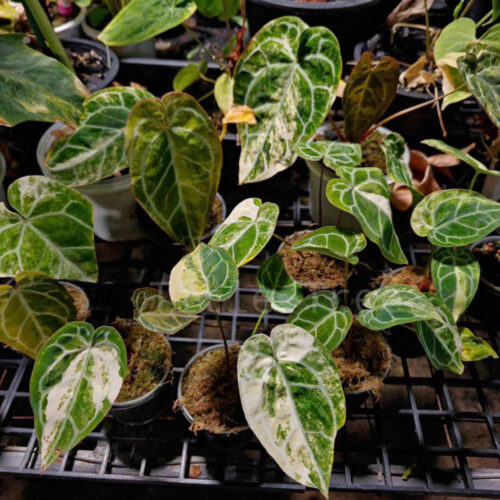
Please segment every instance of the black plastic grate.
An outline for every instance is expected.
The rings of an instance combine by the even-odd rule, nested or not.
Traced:
[[[500,362],[488,361],[467,365],[464,375],[460,377],[435,371],[424,358],[395,358],[381,400],[376,403],[370,400],[350,414],[336,441],[336,454],[331,483],[332,490],[442,494],[462,496],[500,497]],[[220,342],[214,314],[205,312],[199,321],[170,339],[173,348],[176,379],[162,416],[151,424],[139,427],[127,427],[110,417],[78,446],[45,472],[46,477],[87,479],[100,481],[221,487],[246,489],[302,491],[302,487],[284,475],[254,438],[240,449],[225,450],[217,449],[190,434],[183,416],[171,410],[178,375],[187,361],[204,347]],[[29,401],[29,380],[32,362],[5,348],[0,358],[0,472],[26,476],[38,476],[40,462]],[[126,259],[104,265],[99,285],[84,285],[93,305],[91,321],[96,325],[110,323],[116,316],[131,317],[130,295],[139,286],[167,287],[168,271],[179,256],[178,247],[141,244],[128,249]],[[256,271],[266,255],[241,269],[240,286],[234,297],[222,305],[220,314],[226,334],[232,341],[243,341],[251,332],[263,305],[256,286]],[[309,225],[309,213],[305,199],[298,198],[291,205],[284,202],[278,232],[285,235]],[[471,320],[469,325],[476,334],[484,336],[500,353],[498,332]],[[407,253],[412,263],[418,265],[427,254],[427,249],[411,244]],[[263,326],[267,331],[285,320],[283,315],[269,313],[264,317]],[[279,242],[272,241],[266,254],[276,249]]]

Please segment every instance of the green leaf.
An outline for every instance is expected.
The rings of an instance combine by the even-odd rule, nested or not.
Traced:
[[[496,21],[500,16],[500,0],[492,0],[492,7],[493,13],[491,21]]]
[[[240,397],[247,422],[261,444],[287,475],[304,485],[318,488],[327,499],[330,481],[336,432],[345,424],[346,406],[339,375],[328,350],[310,334],[301,328],[293,325],[281,325],[274,328],[270,337],[260,334],[250,338],[242,345],[238,360],[238,378]]]
[[[307,141],[316,131],[326,117],[335,99],[342,66],[338,41],[331,31],[323,27],[310,28],[297,17],[283,17],[274,20],[263,27],[248,44],[235,69],[234,76],[234,102],[238,105],[246,105],[255,111],[257,124],[238,124],[238,130],[242,146],[239,167],[239,184],[265,180],[293,164],[297,157],[294,148],[297,143]]]
[[[42,471],[47,469],[53,462],[80,442],[100,423],[110,409],[112,404],[118,395],[127,370],[127,357],[124,343],[119,333],[113,327],[103,326],[95,330],[90,324],[82,322],[74,322],[68,324],[53,335],[43,348],[34,365],[30,386],[30,398],[35,420],[35,426],[42,458]]]
[[[153,288],[141,288],[135,290],[132,297],[132,301],[134,308],[134,318],[140,325],[148,330],[165,334],[172,335],[185,328],[199,317],[185,312],[177,308],[172,304],[167,295]]]
[[[30,357],[35,359],[43,344],[50,338],[53,333],[69,322],[76,319],[76,311],[73,301],[64,286],[42,274],[34,271],[25,271],[16,276],[16,286],[0,285],[0,341]]]
[[[152,38],[181,24],[196,11],[196,3],[192,0],[149,0],[146,9],[143,0],[133,0],[120,11],[106,27],[98,37],[102,43],[112,46],[121,46],[140,42]]]
[[[450,146],[443,141],[439,140],[428,139],[421,142],[426,145],[434,148],[444,153],[452,155],[456,157],[473,168],[475,172],[481,173],[487,175],[500,176],[500,171],[490,170],[482,163],[469,154],[457,148]]]
[[[450,54],[465,52],[469,43],[473,42],[476,38],[476,29],[475,22],[471,19],[466,17],[462,17],[448,24],[440,33],[434,45],[434,57],[436,64],[439,64],[444,58]]]
[[[411,217],[411,226],[416,234],[423,237],[427,237],[432,244],[442,247],[466,246],[486,236],[500,225],[500,203],[493,201],[474,191],[457,189],[448,190],[435,192],[423,199],[415,208]]]
[[[458,247],[456,248],[442,248],[438,250],[432,258],[431,267],[433,281],[436,289],[439,295],[450,310],[455,321],[463,314],[472,301],[478,289],[480,273],[480,267],[473,254],[467,247]]]
[[[153,97],[149,92],[129,87],[118,87],[101,90],[95,93],[85,100],[83,107],[84,111],[79,126],[73,134],[62,137],[56,141],[46,160],[51,177],[67,185],[74,186],[87,185],[110,176],[119,171],[128,167],[124,143],[124,133],[129,113],[135,103],[144,98]]]
[[[355,254],[363,250],[367,244],[365,236],[361,233],[351,230],[330,226],[328,227],[323,227],[308,234],[299,240],[292,246],[292,250],[317,252],[332,258],[353,264],[357,264],[359,260]]]
[[[226,114],[233,104],[233,91],[234,81],[230,74],[225,72],[218,77],[214,86],[214,96],[218,106],[221,111]]]
[[[285,270],[282,260],[281,255],[277,253],[267,259],[259,268],[257,274],[257,279],[259,288],[262,294],[270,304],[273,310],[285,314],[292,313],[302,299],[303,295],[301,285],[290,277]]]
[[[479,361],[491,357],[495,359],[499,358],[498,354],[495,351],[484,339],[475,335],[472,331],[467,328],[463,328],[460,333],[462,345],[462,350],[461,357],[462,361],[468,362]]]
[[[372,66],[373,60],[373,53],[365,52],[361,57],[352,72],[345,86],[343,98],[343,107],[345,118],[344,127],[347,138],[352,142],[358,142],[362,136],[388,109],[395,97],[399,78],[399,65],[396,60],[391,57],[382,57],[376,66]]]
[[[85,88],[72,71],[58,61],[26,46],[23,41],[24,35],[20,34],[0,35],[0,58],[2,62],[0,70],[0,125],[13,126],[26,121],[37,121],[54,122],[58,119],[71,123],[77,124],[82,111],[82,102],[86,92]]]
[[[4,203],[0,203],[0,276],[13,276],[23,270],[34,270],[42,272],[53,278],[86,281],[96,281],[98,272],[93,238],[92,215],[92,205],[78,192],[58,182],[42,176],[26,176],[12,183],[8,191],[8,200],[15,213],[8,210]]]
[[[227,300],[235,293],[238,283],[238,270],[232,257],[223,248],[215,248],[202,243],[197,248],[178,262],[171,271],[169,285],[170,296],[174,305],[187,313],[198,314],[208,307],[210,301],[221,302]]]
[[[209,243],[211,246],[223,248],[230,254],[238,267],[250,261],[260,253],[266,245],[272,236],[277,223],[279,212],[279,207],[273,203],[263,203],[259,198],[249,198],[239,203],[233,210],[223,223],[221,224]]]
[[[238,13],[240,6],[240,0],[195,0],[199,12],[204,16],[210,18],[217,17],[221,21],[229,20]]]
[[[337,295],[329,290],[312,294],[303,299],[288,319],[286,323],[299,326],[311,334],[324,345],[330,352],[340,345],[346,336],[353,322],[353,317],[350,309],[344,306],[339,307],[339,301]]]
[[[129,116],[125,136],[132,186],[135,197],[150,216],[169,236],[191,250],[199,244],[211,213],[219,182],[222,160],[222,149],[217,133],[208,116],[195,99],[186,94],[172,92],[159,99],[144,99],[133,108]]]
[[[296,147],[297,154],[302,158],[313,161],[322,161],[328,167],[334,170],[339,167],[347,167],[351,168],[356,167],[361,164],[362,158],[362,150],[359,144],[324,140],[326,141],[318,141],[303,143],[299,143]]]
[[[189,64],[178,71],[173,80],[173,90],[181,92],[201,78],[201,75],[205,74],[208,68],[208,64],[206,60],[196,63]]]
[[[377,168],[337,168],[338,179],[333,179],[327,184],[326,194],[330,203],[338,208],[354,215],[359,222],[366,237],[378,245],[385,258],[394,263],[405,264],[407,260],[402,250],[392,222],[392,213],[390,203],[391,191],[381,170]]]

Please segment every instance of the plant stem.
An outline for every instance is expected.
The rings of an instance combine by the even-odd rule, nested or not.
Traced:
[[[270,304],[268,303],[264,309],[262,311],[252,332],[251,336],[252,336],[256,334],[261,323],[265,315],[270,309]]]
[[[488,21],[490,17],[492,17],[493,12],[491,9],[485,16],[476,23],[476,29],[478,28]]]
[[[41,5],[39,0],[21,0],[26,11],[30,13],[36,27],[32,27],[35,32],[39,31],[43,37],[44,41],[52,53],[60,62],[66,66],[74,73],[74,70],[63,46],[61,42],[55,33],[52,25]]]
[[[280,236],[275,233],[273,233],[273,237],[277,239],[283,243],[286,244],[288,244],[284,238]]]
[[[227,33],[229,51],[232,52],[232,41],[230,25],[227,13],[228,13],[227,6],[227,0],[222,0],[224,13],[226,29],[226,35]]]
[[[473,176],[470,183],[469,188],[471,190],[473,190],[475,184],[480,172],[476,171]]]
[[[428,0],[424,0],[425,22],[425,26],[426,48],[426,53],[427,61],[431,61],[431,53],[430,40],[430,25],[428,7]]]
[[[466,6],[461,13],[459,17],[460,18],[464,17],[467,12],[469,11],[473,4],[474,4],[475,0],[470,0],[468,4]]]
[[[226,70],[225,69],[218,59],[215,56],[201,41],[199,37],[185,24],[182,24],[187,33],[191,35],[191,36],[200,47],[207,55],[210,59],[217,63],[222,71]]]
[[[435,247],[431,243],[431,252],[425,268],[424,277],[425,282],[428,283],[429,281],[431,270],[431,265],[432,261],[435,251]]]
[[[219,315],[214,302],[211,302],[211,307],[214,314],[216,318],[221,337],[222,340],[224,345],[225,355],[227,364],[229,367],[230,363],[229,350],[228,348],[227,339],[223,328],[221,319]]]

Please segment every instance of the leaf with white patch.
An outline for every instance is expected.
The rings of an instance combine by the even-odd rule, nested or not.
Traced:
[[[279,212],[279,207],[273,203],[263,203],[259,198],[249,198],[239,203],[225,220],[219,227],[209,243],[211,246],[224,248],[233,258],[238,267],[252,260],[266,245],[272,236],[277,223]]]
[[[0,285],[0,341],[34,359],[46,341],[50,338],[53,333],[69,322],[76,319],[76,310],[72,299],[63,285],[36,271],[26,271],[16,275],[16,286]]]
[[[162,333],[170,335],[174,334],[185,328],[199,317],[185,312],[175,307],[169,299],[167,295],[156,289],[147,287],[134,290],[132,301],[134,308],[134,318],[140,325],[148,330]]]
[[[324,345],[330,352],[340,345],[346,336],[353,322],[353,318],[351,310],[344,306],[339,307],[339,301],[337,296],[334,292],[328,291],[322,291],[307,296],[297,307],[287,320],[287,324],[292,324],[302,328],[311,334]]]
[[[498,354],[495,351],[484,339],[475,335],[472,331],[467,328],[463,328],[460,333],[461,337],[462,347],[461,360],[467,362],[479,361],[491,357],[495,359],[499,358]]]
[[[383,172],[377,168],[367,167],[369,168],[337,168],[338,179],[333,179],[327,184],[326,194],[330,203],[338,208],[354,215],[359,222],[366,237],[378,245],[382,253],[387,260],[400,264],[406,264],[407,260],[402,250],[392,222],[392,213],[390,204],[391,190],[386,181]]]
[[[259,288],[262,294],[269,302],[273,310],[285,314],[293,312],[302,299],[303,294],[301,285],[289,276],[284,267],[281,256],[278,252],[266,260],[259,268],[257,274],[257,279]]]
[[[206,113],[193,97],[182,93],[172,92],[159,99],[144,99],[134,106],[129,116],[125,134],[127,153],[133,191],[136,199],[156,223],[172,238],[192,250],[199,244],[211,213],[219,182],[222,163],[222,148],[216,131]]]
[[[173,268],[170,275],[169,286],[170,296],[174,306],[190,314],[198,314],[208,307],[210,301],[221,302],[227,300],[235,293],[238,283],[238,270],[234,261],[227,251],[222,248],[217,248],[201,243],[195,250],[181,259]]]
[[[119,171],[128,168],[124,142],[124,133],[129,113],[135,103],[144,98],[153,97],[148,91],[130,87],[119,87],[100,90],[86,99],[83,106],[84,112],[78,127],[75,132],[68,136],[63,136],[57,140],[48,155],[46,161],[51,177],[67,185],[74,186],[87,185],[110,176]]]
[[[415,208],[411,217],[411,226],[416,234],[423,237],[427,237],[432,244],[442,247],[466,246],[486,236],[500,225],[500,203],[493,201],[474,191],[458,189],[450,189],[448,190],[435,192],[423,199]]]
[[[78,192],[54,180],[41,176],[27,176],[17,180],[8,188],[8,202],[15,211],[8,210],[4,203],[0,203],[0,276],[13,276],[24,270],[34,270],[42,272],[53,278],[86,281],[96,281],[98,272],[94,244],[92,220],[92,204]]]
[[[110,409],[112,404],[118,395],[127,370],[127,357],[124,343],[119,333],[112,327],[102,326],[94,330],[92,325],[82,322],[74,322],[68,324],[55,333],[44,346],[35,362],[30,384],[30,399],[35,419],[35,427],[42,458],[42,471],[47,469],[53,462],[80,442],[100,423]]]
[[[334,170],[338,167],[347,167],[351,168],[356,167],[361,164],[362,158],[362,150],[360,144],[354,143],[348,143],[336,141],[313,141],[315,142],[299,143],[295,148],[298,155],[306,160],[321,161],[328,167]]]
[[[363,250],[367,244],[365,236],[361,233],[353,230],[339,228],[332,226],[327,226],[314,231],[308,234],[296,242],[292,245],[292,250],[301,251],[310,251],[319,253],[335,259],[344,261],[353,264],[357,264],[359,259],[355,254]]]
[[[239,167],[239,184],[262,181],[291,166],[297,158],[294,148],[297,143],[307,141],[322,123],[333,104],[340,79],[342,65],[338,40],[326,27],[311,28],[297,17],[282,17],[269,22],[249,42],[235,69],[234,76],[234,102],[238,105],[246,105],[255,111],[257,124],[238,124],[238,130],[242,146]]]
[[[455,321],[463,314],[472,301],[477,291],[479,285],[480,271],[480,267],[472,252],[466,247],[458,247],[456,248],[442,248],[437,251],[432,258],[431,267],[432,277],[436,290],[443,301],[447,305],[451,312]]]
[[[330,482],[334,443],[337,431],[344,425],[346,413],[345,400],[338,372],[328,350],[308,332],[295,325],[281,325],[274,328],[270,337],[261,334],[252,336],[243,345],[238,356],[238,377],[239,391],[243,409],[248,424],[260,442],[285,473],[302,484],[317,488],[327,498]]]

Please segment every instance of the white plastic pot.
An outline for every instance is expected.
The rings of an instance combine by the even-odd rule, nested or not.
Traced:
[[[361,228],[356,218],[352,215],[342,211],[332,205],[328,200],[326,194],[326,187],[329,181],[338,177],[331,169],[324,166],[321,162],[306,160],[310,175],[309,196],[310,194],[310,210],[313,221],[323,226],[337,226],[339,218],[339,214],[342,213],[341,220],[341,227],[357,230]],[[320,134],[327,132],[331,132],[331,124],[325,123],[319,128],[317,133]],[[409,163],[410,157],[410,151],[405,144],[405,152],[403,158],[404,162]],[[392,132],[384,127],[379,127],[378,131],[386,135]],[[390,185],[393,180],[387,179]]]
[[[7,166],[6,163],[5,158],[1,152],[0,153],[0,202],[5,202],[6,200],[6,192],[4,186],[4,181],[6,173]]]
[[[111,47],[114,52],[121,58],[135,57],[150,58],[155,58],[156,54],[155,43],[155,39],[151,38],[142,42],[121,46]],[[101,32],[90,26],[87,22],[86,17],[85,17],[82,24],[82,29],[86,36],[92,40],[99,41],[98,37]]]
[[[71,20],[56,27],[54,27],[54,31],[60,39],[65,40],[72,38],[78,38],[80,33],[80,28],[86,16],[87,11],[85,7],[81,7],[79,11],[77,16]]]
[[[106,241],[132,241],[141,239],[145,236],[138,223],[137,214],[137,204],[132,193],[129,173],[118,177],[113,177],[99,181],[95,183],[75,188],[93,204],[94,231],[97,236]],[[65,125],[61,123],[56,123],[49,128],[40,139],[37,149],[37,160],[44,175],[50,178],[50,173],[45,165],[45,160],[50,149],[56,138],[51,133],[57,130],[63,129]]]

